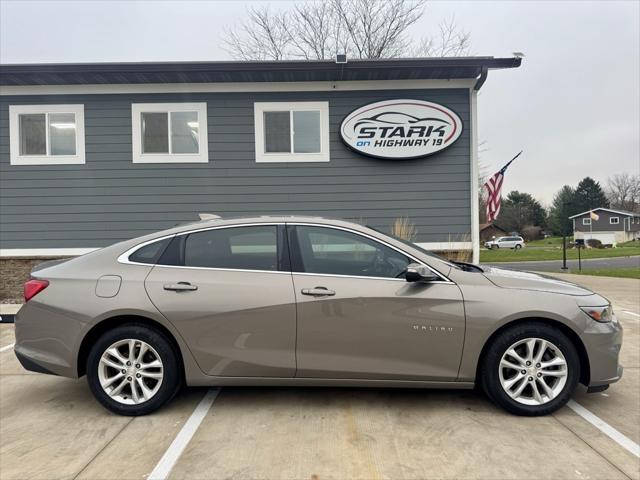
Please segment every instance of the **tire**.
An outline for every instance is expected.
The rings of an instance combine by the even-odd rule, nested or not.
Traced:
[[[179,390],[183,382],[182,371],[178,353],[170,340],[161,332],[143,324],[131,323],[117,327],[103,334],[92,347],[88,355],[86,368],[88,384],[95,398],[107,409],[117,414],[129,416],[139,416],[148,414],[158,409],[171,400]],[[134,356],[127,355],[133,345]],[[126,361],[130,361],[131,365],[127,366]],[[143,355],[136,361],[141,352]],[[109,385],[103,388],[102,384]]]
[[[499,249],[499,246],[497,245],[492,245],[491,247],[492,251],[494,249]]]
[[[580,363],[577,351],[570,339],[558,329],[545,323],[532,321],[514,326],[499,333],[491,342],[482,361],[479,380],[485,393],[498,405],[513,414],[527,416],[537,416],[549,414],[564,406],[571,396],[580,378]],[[521,363],[507,353],[515,346],[516,353],[520,353],[521,359],[533,362],[528,368],[525,362]],[[511,388],[513,395],[525,384],[524,389],[518,397],[508,394],[503,385],[513,381]],[[534,357],[528,360],[526,353],[530,347],[532,339],[537,339]],[[539,363],[535,363],[536,355],[545,341],[546,346],[543,352],[544,356]],[[517,370],[503,365],[517,365]],[[534,387],[540,393],[538,398],[535,394]],[[551,366],[543,367],[549,362],[555,363]],[[509,363],[502,364],[503,356]],[[542,366],[540,370],[536,368],[538,364]],[[559,363],[564,360],[564,366]],[[547,384],[548,390],[543,387]]]
[[[516,244],[514,248],[517,250],[522,248],[522,245],[518,244]]]

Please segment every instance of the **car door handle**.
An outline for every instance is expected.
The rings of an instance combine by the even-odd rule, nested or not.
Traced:
[[[317,296],[333,296],[337,293],[333,290],[328,289],[325,287],[317,287],[313,288],[306,288],[301,290],[302,295]]]
[[[194,291],[198,289],[197,285],[193,285],[188,282],[179,282],[175,284],[165,284],[163,288],[164,288],[164,290],[179,292],[177,291]]]

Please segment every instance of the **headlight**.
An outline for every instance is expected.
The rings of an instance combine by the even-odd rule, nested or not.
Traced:
[[[580,307],[582,311],[586,313],[590,317],[594,320],[600,322],[604,323],[612,321],[613,313],[611,304],[606,306],[594,307]]]

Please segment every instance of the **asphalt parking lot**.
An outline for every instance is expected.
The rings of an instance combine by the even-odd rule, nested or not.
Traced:
[[[19,365],[10,346],[13,341],[13,324],[0,324],[0,479],[56,479],[60,478],[103,479],[187,478],[192,479],[406,479],[429,478],[509,479],[516,478],[591,479],[640,478],[639,444],[640,440],[640,284],[638,280],[566,276],[591,287],[611,300],[626,331],[621,360],[626,369],[622,380],[601,394],[575,393],[573,403],[551,416],[536,418],[515,417],[500,410],[482,396],[470,391],[452,391],[371,389],[256,388],[186,389],[167,407],[148,417],[127,418],[108,413],[92,397],[85,381],[28,373]]]

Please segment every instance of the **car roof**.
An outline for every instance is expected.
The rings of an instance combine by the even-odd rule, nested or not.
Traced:
[[[260,216],[225,218],[209,218],[191,223],[176,226],[172,228],[117,243],[78,258],[115,255],[120,256],[129,250],[163,238],[199,230],[205,230],[211,228],[237,225],[278,223],[313,224],[339,227],[363,233],[368,236],[376,238],[398,249],[411,255],[415,258],[422,258],[427,257],[438,264],[438,268],[442,275],[447,275],[446,271],[451,268],[451,264],[444,260],[427,254],[420,248],[394,238],[384,233],[356,222],[341,219],[329,218],[319,216],[285,215],[267,215]]]
[[[225,218],[207,218],[203,220],[181,224],[161,231],[157,231],[147,235],[128,240],[115,245],[122,246],[129,244],[133,245],[171,235],[184,233],[194,230],[206,229],[219,226],[228,226],[250,224],[279,223],[309,223],[341,227],[363,231],[369,231],[370,229],[363,225],[345,220],[321,217],[319,216],[288,216],[284,215],[280,216],[266,215],[262,216],[239,217]]]
[[[262,216],[234,217],[205,219],[177,226],[169,230],[185,231],[212,226],[219,226],[245,224],[274,223],[314,223],[338,226],[347,226],[351,228],[364,226],[355,222],[342,219],[324,217],[318,216],[284,215],[279,216],[271,215],[264,215]]]

